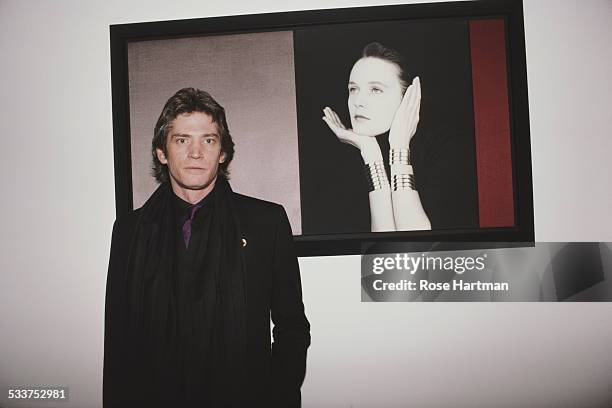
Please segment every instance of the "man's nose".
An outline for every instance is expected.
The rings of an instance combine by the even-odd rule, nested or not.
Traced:
[[[201,143],[197,142],[195,142],[190,144],[189,153],[190,157],[195,158],[199,158],[203,157],[204,153],[204,148]]]

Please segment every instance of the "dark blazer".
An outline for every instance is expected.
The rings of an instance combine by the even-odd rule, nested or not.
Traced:
[[[306,361],[306,351],[310,343],[310,325],[305,315],[302,301],[299,269],[290,225],[283,206],[238,194],[232,193],[247,244],[245,248],[247,268],[247,359],[248,387],[244,391],[253,406],[299,407],[301,399],[300,388],[305,375]],[[130,244],[135,232],[140,210],[135,211],[116,220],[113,229],[106,293],[103,395],[105,407],[128,406],[124,393],[128,392],[131,379],[122,377],[122,332],[126,326],[125,314],[126,308],[118,294],[127,273],[126,265]],[[272,347],[270,335],[270,316],[274,324]]]

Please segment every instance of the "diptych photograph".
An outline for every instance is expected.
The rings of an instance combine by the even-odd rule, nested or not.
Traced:
[[[425,18],[299,25],[292,28],[164,37],[163,32],[155,38],[128,40],[125,54],[128,124],[124,124],[129,142],[129,206],[137,209],[158,186],[151,173],[155,152],[151,147],[152,130],[165,101],[181,88],[196,88],[207,92],[224,107],[237,158],[229,168],[229,179],[233,189],[257,198],[282,204],[286,209],[296,241],[336,241],[359,238],[408,237],[415,233],[435,238],[495,231],[533,235],[532,221],[517,219],[521,208],[532,215],[531,180],[517,178],[518,140],[528,141],[528,134],[512,133],[511,82],[508,23],[504,17]],[[529,163],[528,154],[520,163]]]

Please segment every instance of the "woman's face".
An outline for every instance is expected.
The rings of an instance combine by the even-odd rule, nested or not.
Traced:
[[[399,77],[399,67],[395,64],[382,59],[371,57],[365,57],[356,62],[351,71],[348,86],[348,105],[353,132],[366,136],[376,136],[389,130],[396,111],[402,100],[402,89]]]

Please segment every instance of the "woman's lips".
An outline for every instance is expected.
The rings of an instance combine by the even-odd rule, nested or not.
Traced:
[[[362,115],[354,115],[354,119],[357,121],[364,120],[369,120],[371,119],[367,117]]]

